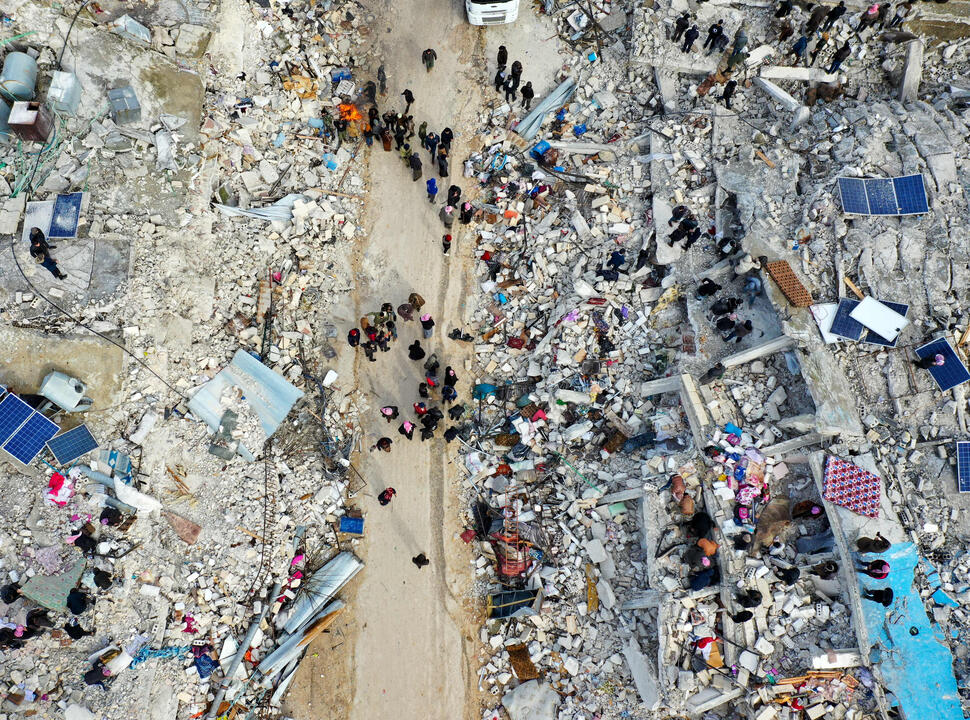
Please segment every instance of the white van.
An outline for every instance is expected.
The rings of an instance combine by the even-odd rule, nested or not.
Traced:
[[[491,25],[512,23],[517,19],[519,8],[520,0],[465,0],[466,11],[469,23],[473,25]]]

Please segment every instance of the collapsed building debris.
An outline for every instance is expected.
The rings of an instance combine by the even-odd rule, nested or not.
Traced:
[[[475,596],[485,609],[479,682],[490,718],[695,717],[797,718],[960,717],[968,701],[966,508],[957,485],[956,446],[967,434],[963,376],[968,330],[961,290],[966,284],[968,45],[870,29],[858,14],[813,37],[819,67],[789,66],[784,38],[811,15],[796,7],[790,19],[759,3],[697,5],[698,24],[724,19],[735,47],[690,55],[670,39],[685,4],[568,3],[542,2],[573,52],[530,113],[496,101],[485,111],[465,173],[477,185],[474,261],[482,301],[471,312],[477,382],[460,439],[467,542],[475,544]],[[252,74],[210,63],[211,29],[197,22],[161,23],[89,3],[67,3],[56,16],[28,1],[5,13],[3,90],[18,101],[0,127],[4,169],[0,228],[11,240],[1,272],[5,344],[44,356],[39,335],[56,335],[74,348],[92,334],[124,346],[113,368],[121,392],[58,402],[34,380],[6,379],[0,409],[1,447],[53,401],[72,425],[82,411],[95,446],[62,463],[53,447],[9,460],[0,485],[11,500],[1,523],[4,716],[228,717],[277,712],[309,643],[330,628],[348,605],[335,595],[363,566],[354,553],[364,525],[353,499],[367,485],[354,465],[361,395],[335,371],[333,298],[355,291],[348,256],[363,236],[362,109],[375,100],[376,84],[363,71],[372,17],[340,2],[252,2],[248,19],[267,51]],[[40,266],[27,250],[32,226],[69,241],[71,250]],[[82,618],[38,638],[34,606]],[[852,210],[840,180],[863,181],[862,207]]]

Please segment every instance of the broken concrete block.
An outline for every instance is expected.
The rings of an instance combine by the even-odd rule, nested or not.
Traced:
[[[594,539],[586,543],[585,548],[590,559],[594,563],[599,563],[604,562],[607,558],[607,554],[602,543],[599,539]]]

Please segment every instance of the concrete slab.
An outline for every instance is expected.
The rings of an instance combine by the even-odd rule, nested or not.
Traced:
[[[767,79],[782,80],[791,80],[796,81],[829,83],[834,82],[838,79],[838,74],[830,74],[816,68],[795,67],[781,66],[766,66],[760,70],[759,76]]]
[[[921,79],[923,66],[923,42],[919,39],[915,39],[907,43],[902,75],[899,87],[899,101],[906,102],[916,100]]]
[[[855,397],[841,368],[831,353],[824,347],[800,355],[802,374],[816,407],[816,431],[828,435],[838,435],[861,436],[864,431],[855,401]]]
[[[179,131],[187,141],[194,142],[197,138],[200,125],[204,87],[199,75],[184,70],[166,57],[147,48],[143,49],[135,47],[115,34],[103,32],[98,28],[77,24],[73,29],[72,41],[65,52],[64,65],[74,68],[82,88],[79,116],[86,117],[98,115],[105,102],[108,88],[131,85],[142,108],[141,121],[127,127],[147,130],[163,112],[183,118],[187,121]],[[65,33],[69,19],[63,19]]]
[[[94,400],[93,410],[103,409],[116,404],[120,395],[124,355],[121,349],[95,336],[53,336],[29,329],[0,327],[0,347],[7,349],[0,357],[0,382],[20,392],[36,392],[45,376],[56,369],[79,379],[88,386],[87,395]]]
[[[649,710],[654,709],[659,703],[660,698],[656,672],[647,659],[631,638],[623,649],[623,654],[626,659],[643,706]]]
[[[38,291],[46,295],[55,289],[81,302],[94,300],[113,293],[126,278],[128,273],[130,247],[128,237],[107,232],[96,237],[84,237],[58,240],[50,255],[58,262],[59,269],[69,277],[59,281],[49,271],[37,264],[29,254],[29,243],[22,241],[0,248],[0,252],[6,260],[0,263],[0,289],[12,293],[18,291],[27,292],[31,290],[11,256],[12,251],[24,274]]]
[[[804,104],[775,84],[762,77],[756,77],[753,81],[754,85],[766,93],[775,101],[781,103],[784,108],[789,111],[795,111]]]

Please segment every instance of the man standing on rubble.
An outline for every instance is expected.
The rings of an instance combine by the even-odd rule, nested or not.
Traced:
[[[792,47],[790,54],[794,55],[797,61],[803,60],[808,44],[808,38],[803,33]]]
[[[431,48],[427,48],[422,54],[422,60],[426,67],[427,72],[429,72],[433,69],[437,56],[436,51]]]
[[[805,35],[810,35],[816,32],[827,15],[828,11],[825,5],[818,4],[815,5],[807,22],[804,31]]]
[[[844,0],[840,0],[839,4],[828,11],[821,30],[826,31],[830,30],[833,26],[845,13],[847,9]]]
[[[699,30],[696,24],[693,24],[684,36],[684,42],[682,48],[681,47],[682,52],[687,53],[692,51],[693,44],[699,36]]]
[[[675,22],[674,31],[670,39],[675,43],[680,41],[681,37],[690,25],[690,17],[689,13],[685,11],[682,15],[679,16]]]
[[[61,272],[56,261],[50,255],[48,251],[49,247],[55,247],[48,244],[42,232],[37,228],[33,228],[30,235],[30,254],[36,261],[39,264],[50,272],[56,278],[62,280],[68,277],[65,273]]]
[[[532,101],[534,97],[534,92],[531,81],[529,81],[521,88],[522,101],[522,105],[525,110],[530,110]]]
[[[720,98],[720,99],[724,101],[726,109],[731,109],[731,99],[738,84],[736,80],[732,79],[727,82]]]
[[[851,47],[847,41],[843,46],[838,49],[833,56],[832,61],[827,71],[830,75],[838,71],[845,59],[847,59],[851,53]]]
[[[703,49],[709,49],[707,55],[711,54],[717,46],[717,41],[724,33],[723,20],[719,19],[716,23],[711,26],[708,31],[708,35],[703,45]]]
[[[504,85],[507,75],[505,70],[505,66],[500,66],[497,70],[493,80],[495,92],[500,92]]]

